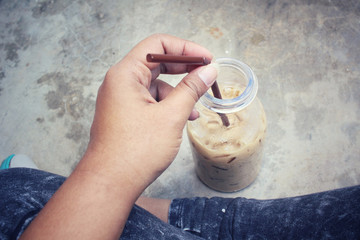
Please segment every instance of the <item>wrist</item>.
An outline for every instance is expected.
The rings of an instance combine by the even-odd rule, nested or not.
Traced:
[[[112,189],[122,189],[131,194],[134,195],[134,202],[139,195],[143,192],[148,185],[147,181],[128,163],[129,159],[130,158],[113,151],[108,151],[105,149],[100,150],[89,147],[83,157],[78,164],[73,173],[74,174],[93,179],[100,182],[108,187]]]

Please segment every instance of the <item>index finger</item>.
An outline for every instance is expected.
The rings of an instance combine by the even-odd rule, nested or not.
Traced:
[[[172,36],[164,34],[156,34],[147,38],[134,47],[128,55],[138,60],[148,68],[154,73],[158,72],[158,73],[176,74],[185,73],[189,71],[189,67],[185,64],[173,64],[175,63],[167,64],[151,63],[146,61],[146,56],[148,53],[167,54],[175,55],[192,56],[196,56],[205,57],[209,59],[214,58],[210,51],[203,47],[193,42]],[[195,68],[193,65],[191,69]]]

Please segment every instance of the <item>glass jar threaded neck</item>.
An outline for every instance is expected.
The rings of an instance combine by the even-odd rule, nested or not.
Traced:
[[[239,111],[250,105],[255,98],[257,93],[258,87],[258,81],[256,75],[248,65],[238,60],[231,58],[218,58],[215,63],[219,64],[219,74],[217,80],[220,88],[231,87],[241,90],[241,93],[237,96],[233,98],[227,98],[219,99],[214,97],[208,92],[203,95],[200,99],[200,102],[207,108],[215,112],[220,113],[231,113]]]

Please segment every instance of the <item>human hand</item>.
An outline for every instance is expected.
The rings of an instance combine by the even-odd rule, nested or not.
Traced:
[[[146,61],[146,53],[152,53],[194,56],[200,56],[212,59],[212,54],[204,48],[194,43],[171,36],[158,34],[150,37],[141,42],[126,55],[122,61],[112,67],[107,73],[104,81],[99,90],[97,99],[95,116],[91,130],[91,137],[88,152],[101,152],[103,157],[100,164],[105,168],[111,169],[114,176],[124,174],[138,186],[144,188],[157,178],[171,163],[178,152],[182,138],[183,129],[188,118],[194,120],[197,116],[197,112],[192,111],[197,100],[205,93],[215,80],[217,73],[215,68],[211,65],[202,67],[187,66],[183,64],[168,64],[150,63]],[[157,79],[160,73],[177,74],[190,72],[174,89],[169,85]]]
[[[95,116],[91,129],[88,149],[76,168],[37,216],[23,234],[21,239],[118,239],[125,225],[128,216],[134,203],[143,190],[165,170],[175,157],[179,149],[182,137],[183,128],[188,118],[196,118],[196,113],[191,114],[194,105],[201,95],[206,92],[215,80],[217,73],[215,67],[209,66],[196,68],[183,65],[150,63],[146,62],[146,53],[153,53],[198,56],[212,58],[211,53],[199,45],[167,35],[153,35],[140,43],[120,62],[109,70],[99,90],[97,99]],[[167,84],[156,79],[160,73],[176,74],[190,72],[174,89]]]

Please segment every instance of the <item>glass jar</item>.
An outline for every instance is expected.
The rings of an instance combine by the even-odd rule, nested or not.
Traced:
[[[263,153],[263,148],[267,125],[265,112],[260,101],[256,96],[258,88],[258,81],[254,73],[250,67],[242,62],[231,58],[220,58],[215,61],[219,64],[219,73],[217,78],[217,82],[222,95],[222,99],[213,97],[210,90],[202,96],[196,106],[201,116],[196,120],[187,122],[187,132],[189,139],[195,164],[195,169],[198,176],[203,183],[213,189],[224,192],[232,192],[240,190],[246,187],[254,181],[258,174],[261,166],[261,161]],[[225,114],[231,125],[225,126],[221,118],[221,114]]]

